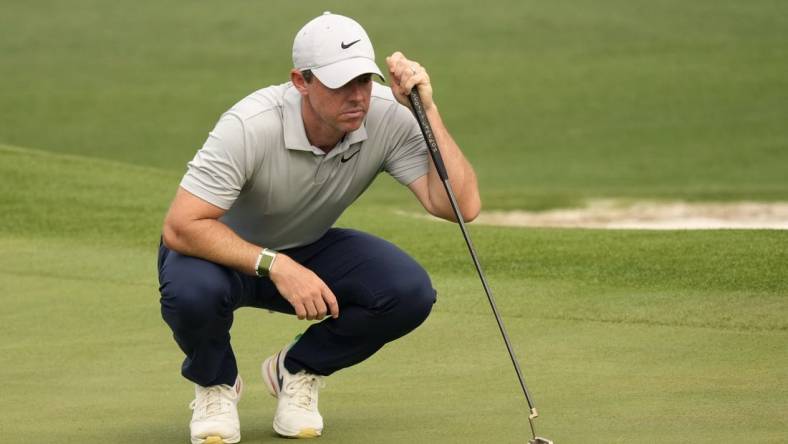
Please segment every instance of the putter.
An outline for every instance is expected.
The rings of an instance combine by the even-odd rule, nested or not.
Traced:
[[[526,399],[529,409],[528,419],[532,436],[528,444],[554,444],[551,440],[536,435],[533,419],[539,416],[525,383],[523,375],[497,307],[467,230],[454,194],[450,185],[447,172],[435,138],[425,112],[421,98],[415,87],[409,95],[410,102],[428,147],[429,152],[446,191],[453,211],[457,220],[489,302],[517,375],[518,380]]]

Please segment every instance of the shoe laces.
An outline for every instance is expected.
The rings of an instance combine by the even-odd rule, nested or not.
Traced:
[[[189,405],[190,409],[204,412],[202,416],[207,417],[218,415],[226,413],[228,407],[231,402],[230,399],[236,395],[235,389],[227,385],[217,385],[208,387],[200,387],[197,391],[197,396]]]
[[[307,373],[303,371],[291,376],[285,385],[284,390],[290,396],[292,404],[299,408],[312,411],[313,405],[317,400],[318,394],[318,388],[324,387],[325,385],[321,376]]]

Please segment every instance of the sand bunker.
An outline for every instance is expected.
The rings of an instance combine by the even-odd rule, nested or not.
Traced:
[[[532,227],[555,227],[609,229],[640,229],[663,230],[686,229],[788,229],[788,203],[762,203],[748,202],[714,203],[658,202],[629,202],[610,200],[593,200],[582,208],[552,210],[539,212],[523,211],[485,211],[472,223],[487,225]]]

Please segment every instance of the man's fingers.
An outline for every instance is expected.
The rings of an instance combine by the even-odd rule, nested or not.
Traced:
[[[424,72],[424,68],[417,62],[411,61],[409,62],[408,63],[408,70],[411,75],[414,76],[418,75]]]
[[[316,320],[322,320],[325,316],[327,312],[327,308],[321,296],[321,298],[314,299],[314,304],[316,308],[317,312]]]
[[[405,58],[403,54],[399,52],[395,52],[392,56],[386,58],[389,74],[394,83],[398,85],[403,85],[416,73],[422,71],[420,65],[416,62],[411,61]],[[409,89],[405,89],[404,93],[409,92]]]
[[[389,70],[390,76],[389,76],[391,80],[393,85],[399,87],[403,83],[402,74],[403,70],[402,65],[398,64],[394,64],[396,65],[391,66]]]
[[[328,313],[334,318],[338,318],[339,314],[339,306],[336,298],[332,291],[326,286],[322,294],[324,300],[326,304],[328,309]]]
[[[310,300],[309,301],[305,302],[306,314],[306,319],[309,320],[313,320],[317,318],[318,309],[315,306],[314,301]]]
[[[424,83],[429,83],[424,81],[426,77],[426,73],[421,72],[415,75],[411,75],[402,87],[405,94],[410,94],[414,86]]]
[[[328,303],[328,309],[331,316],[335,319],[339,317],[339,307],[338,302],[334,299]]]
[[[414,87],[418,88],[423,97],[429,101],[431,95],[430,78],[423,66],[416,62],[408,59],[400,52],[397,52],[386,58],[392,90],[398,98],[400,102],[408,106],[406,97],[410,94]]]
[[[303,320],[306,319],[307,313],[305,308],[303,304],[293,304],[294,310],[295,308],[296,315],[299,320]]]
[[[389,67],[390,72],[394,66],[395,67],[399,62],[405,58],[403,54],[401,52],[397,51],[390,56],[386,58],[386,61]]]
[[[310,270],[291,260],[286,260],[281,263],[283,266],[288,264],[292,265],[291,269],[280,269],[277,276],[272,278],[278,290],[293,307],[298,320],[322,320],[329,312],[335,319],[339,313],[336,297],[322,280]],[[283,255],[285,259],[289,258]]]

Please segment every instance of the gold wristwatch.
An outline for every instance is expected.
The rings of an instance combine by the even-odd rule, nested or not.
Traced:
[[[264,248],[258,257],[255,269],[257,277],[266,277],[268,276],[277,256],[277,252],[270,249]]]

